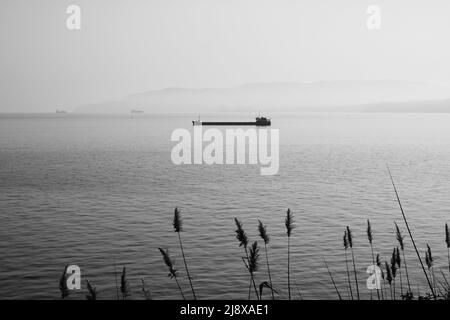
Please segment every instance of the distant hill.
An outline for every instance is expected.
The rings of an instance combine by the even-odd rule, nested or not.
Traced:
[[[442,100],[418,101],[412,102],[390,103],[374,104],[357,106],[353,106],[355,111],[369,112],[390,113],[450,113],[450,99],[446,99]]]
[[[132,110],[141,110],[146,113],[169,112],[197,113],[208,112],[230,112],[243,111],[247,112],[306,111],[352,111],[407,112],[404,110],[413,110],[410,112],[438,112],[430,110],[447,110],[439,112],[450,112],[449,102],[450,96],[450,89],[419,82],[411,82],[386,80],[384,81],[339,81],[306,83],[284,82],[262,83],[252,83],[230,88],[206,88],[202,89],[170,88],[159,90],[154,90],[131,95],[118,100],[106,101],[102,103],[85,105],[76,108],[74,112],[87,113],[128,113]]]

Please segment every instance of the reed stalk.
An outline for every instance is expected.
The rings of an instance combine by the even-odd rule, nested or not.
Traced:
[[[353,240],[352,233],[349,227],[349,226],[346,227],[347,233],[347,237],[349,246],[351,250],[352,259],[354,272],[355,281],[356,285],[357,295],[358,300],[360,300],[359,288],[357,275],[356,266],[353,248]]]
[[[266,287],[272,290],[276,293],[278,294],[278,292],[268,283],[270,282],[264,281],[261,284],[260,282],[259,288],[259,292],[260,300],[262,300],[263,288]]]
[[[371,249],[372,261],[373,265],[375,265],[375,260],[373,246],[373,234],[371,226],[370,221],[371,220],[367,219],[367,234],[368,240],[370,244]],[[378,275],[376,271],[375,273],[376,281],[377,285],[379,282]],[[378,288],[377,289],[377,297],[379,301],[380,299],[380,294]],[[370,295],[372,301],[372,289]]]
[[[383,271],[381,262],[379,254],[377,254],[376,259],[376,264],[380,269],[383,282],[381,292],[381,296],[382,300],[386,299],[384,297],[383,289],[384,291],[386,290],[385,285],[385,278],[384,271]]]
[[[427,248],[425,256],[425,261],[429,271],[433,286],[434,291],[432,292],[435,292],[436,288],[435,282],[434,271],[434,267],[433,269],[434,264],[434,260],[432,254],[430,246],[427,243]]]
[[[236,217],[234,218],[237,229],[235,230],[236,234],[236,238],[239,242],[239,247],[243,246],[247,261],[246,263],[243,257],[243,259],[245,265],[248,270],[248,263],[249,259],[248,248],[247,250],[249,240],[243,228],[243,225]],[[252,280],[250,276],[250,280],[248,292],[248,300],[252,299],[251,298],[251,292]]]
[[[449,275],[450,277],[450,235],[449,228],[446,222],[445,227],[446,240],[445,238],[447,249],[448,261]]]
[[[197,299],[192,281],[192,277],[190,275],[184,251],[181,237],[182,227],[182,221],[180,212],[177,207],[176,209],[175,207],[174,213],[173,226],[174,230],[178,235],[179,242],[185,267],[185,268],[187,275],[191,288],[194,299],[194,300],[198,300]]]
[[[259,270],[259,261],[258,263],[259,257],[259,247],[258,249],[257,241],[255,241],[250,248],[249,251],[248,269],[251,276],[251,278],[254,288],[257,299],[260,300],[260,297],[256,286],[254,273]]]
[[[420,263],[425,276],[428,284],[433,295],[436,299],[436,296],[432,285],[426,271],[420,255],[416,245],[407,221],[406,216],[397,191],[389,166],[387,166],[387,168],[393,188],[396,195],[396,198],[399,205],[399,207],[401,211],[403,219],[407,228],[408,232],[413,244],[415,251]]]
[[[158,248],[169,271],[168,277],[175,280],[177,286],[180,292],[183,299],[183,300],[187,300],[186,299],[183,292],[178,280],[177,276],[177,271],[174,267],[174,263],[170,257],[168,250],[164,250],[160,248]]]
[[[61,298],[64,299],[68,296],[69,296],[70,292],[67,286],[67,281],[68,277],[67,273],[68,265],[66,265],[62,274],[59,281],[59,287],[61,294]]]
[[[347,230],[344,231],[343,241],[345,257],[346,267],[347,274],[348,286],[350,294],[351,299],[354,300],[352,288],[351,284],[349,267],[348,262],[347,251],[349,246],[348,241]]]
[[[86,299],[89,300],[97,300],[97,292],[95,287],[91,285],[91,284],[88,280],[86,281],[88,292],[87,296],[86,294]]]
[[[126,274],[126,267],[123,267],[122,273],[121,276],[121,281],[120,290],[122,294],[122,299],[124,300],[130,295],[129,286]]]
[[[324,262],[327,269],[328,273],[330,277],[335,290],[338,296],[339,300],[342,300],[342,298],[338,289],[335,282],[331,272],[330,271],[327,263],[324,257]]]
[[[397,262],[396,258],[397,258],[396,248],[394,246],[393,252],[391,258],[391,264],[390,269],[392,277],[393,287],[393,299],[396,300],[396,284],[397,266]]]
[[[404,236],[402,236],[400,229],[396,223],[394,222],[395,223],[396,233],[396,238],[400,246],[401,252],[402,250],[403,259],[403,263],[405,270],[407,281],[408,289],[408,293],[412,295],[412,292],[410,282],[407,265],[405,255],[404,248],[405,250],[404,243]]]
[[[285,224],[287,232],[288,240],[288,297],[290,301],[291,299],[291,295],[290,276],[290,238],[292,231],[294,227],[293,215],[290,210],[288,208],[285,220]]]
[[[387,261],[385,261],[386,277],[386,281],[387,279],[390,288],[390,292],[391,300],[393,300],[392,287],[392,280],[393,280],[392,276],[391,269]]]
[[[259,224],[258,225],[258,229],[260,237],[263,239],[265,248],[266,263],[268,272],[269,280],[270,287],[272,296],[272,300],[274,300],[274,292],[272,280],[271,275],[270,268],[267,245],[269,244],[270,238],[267,232],[267,229],[265,225],[259,220],[258,219]],[[262,293],[262,289],[260,292]]]

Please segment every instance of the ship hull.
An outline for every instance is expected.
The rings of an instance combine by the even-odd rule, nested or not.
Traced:
[[[268,123],[262,124],[254,122],[199,122],[194,122],[193,120],[193,125],[213,126],[269,126],[272,124]]]

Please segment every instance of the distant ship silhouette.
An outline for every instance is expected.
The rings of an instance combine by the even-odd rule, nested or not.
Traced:
[[[196,120],[192,121],[192,125],[197,126],[201,125],[212,126],[271,126],[271,120],[265,117],[257,116],[254,122],[224,122],[220,121],[208,122],[204,122],[200,120],[200,116],[198,120]]]

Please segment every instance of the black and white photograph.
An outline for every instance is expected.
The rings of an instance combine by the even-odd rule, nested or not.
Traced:
[[[449,0],[129,0],[1,0],[0,9],[0,300],[108,300],[113,302],[139,300],[158,305],[173,300],[172,314],[191,319],[247,316],[276,317],[275,303],[295,304],[310,300],[369,303],[450,300],[450,15]],[[222,307],[207,303],[222,301]]]

